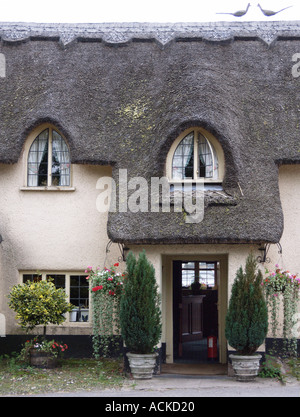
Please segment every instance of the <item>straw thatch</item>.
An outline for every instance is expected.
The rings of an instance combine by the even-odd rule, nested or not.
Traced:
[[[0,79],[0,163],[17,163],[28,134],[35,126],[45,121],[53,122],[65,136],[69,144],[73,163],[112,164],[114,180],[118,181],[118,168],[128,169],[128,178],[139,176],[150,181],[151,177],[164,175],[166,157],[173,141],[188,126],[202,126],[216,136],[224,150],[226,170],[222,195],[206,194],[204,220],[198,224],[186,224],[185,213],[109,213],[108,234],[115,241],[138,243],[218,243],[279,242],[283,228],[283,218],[278,185],[278,165],[300,162],[299,120],[299,80],[292,71],[294,53],[300,53],[300,22],[274,22],[228,23],[201,24],[124,24],[58,25],[0,23],[0,51],[6,58],[6,76]]]

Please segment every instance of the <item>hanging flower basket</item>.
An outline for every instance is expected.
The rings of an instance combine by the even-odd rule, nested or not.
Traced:
[[[279,312],[282,307],[283,311],[283,319],[282,328],[283,332],[282,336],[286,346],[286,353],[291,356],[297,356],[297,342],[292,332],[293,328],[296,323],[295,319],[298,308],[300,284],[300,278],[297,277],[297,274],[292,274],[288,271],[282,271],[276,263],[276,266],[275,272],[266,271],[267,275],[263,281],[262,285],[263,285],[270,314],[270,322],[272,334],[274,338],[278,337],[278,332],[280,328],[279,317]]]
[[[268,275],[263,281],[263,285],[267,295],[270,296],[278,296],[279,292],[283,294],[288,287],[294,289],[299,290],[300,286],[300,278],[297,277],[297,275],[292,274],[288,271],[282,271],[276,264],[277,268],[274,273],[267,270],[265,271]]]
[[[95,271],[91,266],[87,267],[86,272],[89,274],[87,278],[90,283],[92,298],[92,312],[93,334],[93,347],[94,355],[97,359],[102,353],[102,356],[109,356],[112,340],[114,339],[114,335],[120,334],[119,325],[119,302],[123,287],[124,274],[116,271],[119,266],[119,263],[115,263],[112,267],[101,270],[98,267]]]

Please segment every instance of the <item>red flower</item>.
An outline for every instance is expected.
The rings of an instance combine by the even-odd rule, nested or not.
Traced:
[[[117,267],[119,266],[119,263],[115,263],[114,266]]]
[[[99,286],[95,286],[97,287],[92,288],[92,291],[96,292],[97,291],[104,288],[103,287],[102,285]]]

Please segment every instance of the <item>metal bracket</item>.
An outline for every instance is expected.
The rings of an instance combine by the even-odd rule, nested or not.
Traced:
[[[262,255],[257,257],[257,261],[260,263],[270,263],[270,258],[267,257],[267,254],[270,248],[270,243],[266,244],[263,244],[265,245],[258,248],[258,250],[262,252]],[[276,244],[278,248],[278,253],[281,254],[282,254],[282,247],[280,243],[276,243]]]
[[[118,261],[121,262],[125,262],[126,260],[126,256],[128,249],[128,248],[124,246],[125,245],[121,243],[117,243],[121,254],[118,258]],[[109,240],[106,247],[106,254],[110,252],[110,248],[113,243],[115,243],[111,240]]]

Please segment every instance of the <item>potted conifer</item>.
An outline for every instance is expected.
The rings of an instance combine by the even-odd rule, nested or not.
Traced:
[[[263,292],[262,283],[262,274],[260,270],[257,270],[257,265],[253,254],[250,254],[246,260],[245,273],[241,266],[237,272],[236,277],[232,287],[232,291],[227,314],[226,319],[225,335],[230,346],[236,349],[236,353],[229,356],[235,373],[236,379],[240,381],[253,381],[258,373],[261,355],[256,354],[257,349],[264,341],[267,334],[268,326],[268,314],[267,307]]]
[[[148,260],[144,251],[139,254],[137,261],[132,252],[129,253],[126,262],[126,275],[123,286],[123,291],[120,302],[120,324],[122,337],[128,351],[127,355],[129,362],[131,373],[135,379],[148,379],[152,378],[156,362],[157,353],[154,350],[160,340],[161,332],[161,321],[160,298],[155,277],[155,271],[153,266]]]

